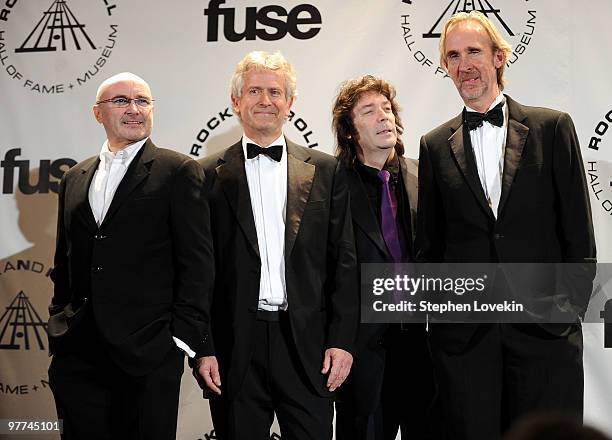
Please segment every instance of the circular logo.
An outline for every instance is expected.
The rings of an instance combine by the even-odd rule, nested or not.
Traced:
[[[242,134],[242,129],[237,118],[229,106],[204,119],[208,122],[198,131],[188,152],[188,154],[197,158],[202,158],[226,148],[234,143]],[[285,127],[287,136],[298,143],[306,146],[309,148],[317,148],[319,144],[315,135],[306,121],[292,110],[290,110]]]
[[[49,278],[50,267],[36,250],[28,249],[16,255],[0,261],[0,345],[1,367],[4,375],[0,383],[0,394],[6,403],[7,416],[12,417],[32,413],[33,407],[42,414],[53,415],[53,409],[47,374],[47,369],[49,364],[47,334],[47,306],[50,302],[52,287]]]
[[[7,0],[0,10],[0,68],[13,85],[33,93],[49,95],[56,95],[68,92],[91,81],[104,67],[116,47],[119,30],[115,20],[117,8],[116,0],[35,0],[26,2],[17,0]]]
[[[399,18],[399,24],[407,55],[411,61],[420,65],[423,70],[441,78],[449,77],[443,68],[439,66],[439,39],[445,23],[454,13],[477,11],[482,12],[496,26],[503,36],[513,47],[513,51],[506,64],[508,69],[517,63],[530,46],[536,30],[537,11],[533,0],[525,0],[521,2],[502,2],[498,0],[471,1],[463,0],[437,0],[426,2],[416,2],[409,0],[403,0],[402,12]],[[499,3],[504,3],[503,8],[499,7]]]
[[[612,110],[609,110],[596,125],[589,140],[587,153],[594,158],[585,157],[585,163],[587,175],[587,182],[599,207],[605,214],[612,215],[612,157],[607,146],[609,138],[605,137],[609,134],[612,124]]]

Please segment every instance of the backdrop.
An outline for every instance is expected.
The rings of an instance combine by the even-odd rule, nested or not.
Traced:
[[[462,104],[453,85],[438,66],[437,38],[446,18],[456,11],[478,9],[488,14],[515,49],[508,63],[506,92],[523,104],[551,107],[571,113],[579,135],[588,176],[597,240],[599,262],[611,261],[610,237],[612,230],[612,139],[608,129],[612,121],[611,67],[607,49],[612,38],[612,3],[607,0],[580,2],[565,0],[457,0],[313,1],[305,4],[300,0],[183,0],[179,2],[142,0],[0,0],[0,8],[0,322],[0,418],[53,419],[55,415],[47,379],[48,359],[45,322],[52,289],[49,275],[54,247],[58,180],[69,166],[98,153],[105,136],[90,112],[98,84],[105,78],[127,69],[148,80],[157,102],[153,138],[158,145],[170,147],[198,159],[237,141],[242,131],[229,106],[228,83],[236,63],[250,50],[281,50],[297,71],[299,95],[285,133],[296,142],[331,153],[334,147],[330,124],[332,103],[340,81],[366,73],[382,76],[395,83],[403,110],[407,156],[417,157],[419,136],[461,111]],[[602,323],[585,324],[586,420],[612,433],[612,353],[604,347]],[[184,375],[179,422],[179,439],[214,439],[206,405],[191,375]]]

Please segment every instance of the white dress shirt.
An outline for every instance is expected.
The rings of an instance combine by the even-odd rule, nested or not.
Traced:
[[[261,266],[258,309],[268,311],[287,310],[287,304],[285,272],[285,231],[287,192],[287,148],[283,134],[270,145],[283,145],[283,153],[279,163],[263,154],[251,159],[247,158],[247,143],[256,143],[243,134],[242,143],[245,159],[245,169],[257,235]]]
[[[503,94],[499,94],[489,108],[489,110],[504,100],[503,111],[503,125],[498,127],[486,121],[483,122],[482,126],[470,131],[470,138],[481,183],[487,200],[495,217],[497,218],[501,193],[505,148],[508,120],[508,109]],[[466,106],[467,111],[476,111],[472,109]]]
[[[101,225],[113,199],[114,195],[128,168],[132,161],[147,139],[147,138],[129,145],[123,149],[115,153],[110,151],[108,147],[108,141],[104,142],[99,156],[100,160],[99,165],[95,173],[89,189],[89,202],[95,219],[98,226]]]
[[[125,175],[129,166],[148,138],[129,145],[115,153],[110,151],[108,147],[108,141],[105,141],[100,152],[100,163],[95,173],[89,189],[89,202],[95,219],[98,226],[101,225],[110,206],[113,198],[118,187]],[[195,357],[195,353],[188,345],[178,338],[172,337],[177,346],[188,354],[191,358]]]

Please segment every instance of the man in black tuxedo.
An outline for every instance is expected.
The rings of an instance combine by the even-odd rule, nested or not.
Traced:
[[[332,439],[332,395],[348,375],[352,362],[351,352],[357,325],[358,301],[356,266],[346,179],[334,157],[299,146],[285,138],[282,129],[296,95],[296,83],[292,67],[280,53],[251,52],[238,64],[231,83],[231,99],[234,112],[240,119],[244,132],[243,138],[227,149],[202,161],[206,176],[211,208],[211,223],[217,272],[211,310],[211,336],[207,344],[207,356],[199,360],[196,367],[209,391],[218,394],[210,401],[215,431],[220,439],[268,439],[275,412],[282,435],[292,439]]]
[[[204,193],[203,172],[197,162],[177,152],[156,147],[149,138],[153,122],[153,101],[149,85],[135,74],[123,73],[109,78],[100,85],[93,110],[96,120],[104,126],[107,138],[99,155],[81,162],[66,173],[60,184],[57,242],[53,272],[54,294],[50,307],[49,331],[52,360],[49,370],[49,378],[66,439],[175,439],[180,382],[185,352],[190,356],[202,355],[207,337],[208,321],[206,310],[213,277],[213,260],[208,208]]]
[[[406,263],[414,261],[413,238],[416,231],[417,201],[417,161],[403,158],[404,146],[400,137],[403,130],[394,88],[388,81],[368,75],[345,82],[340,88],[333,107],[333,126],[337,140],[337,155],[347,171],[351,198],[350,202],[358,263]],[[434,389],[431,362],[427,346],[425,324],[376,324],[360,323],[355,348],[355,361],[347,381],[340,390],[336,408],[336,440],[372,440],[395,439],[399,428],[403,437],[425,439],[428,434],[428,411],[432,402]],[[391,201],[395,208],[390,210],[386,200]]]
[[[511,48],[488,19],[478,12],[456,14],[446,23],[440,41],[440,61],[453,81],[466,107],[461,114],[431,131],[421,138],[419,170],[419,214],[417,240],[420,258],[430,262],[537,263],[573,263],[564,267],[566,281],[583,286],[563,296],[555,288],[556,278],[545,273],[544,288],[549,308],[572,308],[575,322],[530,324],[506,323],[430,324],[430,340],[435,369],[447,421],[447,437],[455,439],[495,439],[519,416],[533,410],[557,409],[582,416],[583,402],[582,336],[579,317],[585,310],[589,298],[595,259],[595,245],[588,194],[579,144],[571,118],[565,113],[549,109],[523,106],[501,92],[504,85],[504,67]],[[495,275],[495,291],[508,291],[521,277],[504,276],[503,266]]]

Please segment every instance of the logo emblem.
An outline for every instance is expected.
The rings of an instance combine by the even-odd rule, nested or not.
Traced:
[[[588,148],[586,151],[584,161],[586,166],[587,182],[595,199],[594,202],[602,212],[609,216],[612,216],[612,155],[609,150],[610,146],[609,132],[612,125],[612,110],[609,110],[595,126],[588,143]]]
[[[322,23],[320,11],[312,4],[300,4],[289,10],[279,5],[267,5],[260,8],[252,6],[238,8],[222,7],[226,0],[210,0],[204,14],[207,18],[207,34],[206,41],[215,42],[219,40],[221,34],[228,42],[237,42],[243,40],[253,40],[260,39],[266,41],[275,41],[285,38],[288,34],[295,39],[304,40],[313,38],[320,32]],[[243,32],[237,31],[236,21],[243,22],[240,18],[236,19],[236,15],[244,17]]]
[[[230,106],[209,117],[204,125],[198,132],[193,143],[188,152],[192,156],[196,158],[203,158],[209,155],[222,150],[231,145],[225,141],[219,139],[227,138],[228,132],[232,132],[228,136],[234,140],[240,137],[242,130]],[[284,128],[290,139],[296,140],[299,144],[307,146],[309,148],[317,148],[319,144],[312,130],[304,119],[291,110]]]
[[[47,193],[52,192],[57,193],[59,189],[59,182],[66,171],[77,163],[74,159],[68,158],[61,158],[53,160],[47,159],[40,159],[36,174],[32,172],[30,160],[17,158],[22,152],[22,148],[13,148],[6,151],[3,159],[0,160],[0,172],[2,175],[2,185],[0,194],[13,194],[15,191],[15,174],[17,174],[17,187],[19,192],[25,195],[29,195],[37,193]],[[38,177],[38,181],[35,185],[32,180]]]
[[[461,12],[469,13],[473,10],[476,10],[482,13],[490,19],[495,17],[500,25],[503,27],[510,36],[514,36],[514,34],[500,15],[500,10],[493,7],[489,1],[485,0],[484,2],[488,7],[484,8],[482,2],[480,2],[480,8],[476,8],[475,1],[463,0],[451,0],[448,5],[432,27],[428,32],[423,34],[423,38],[440,38],[441,34],[442,28],[447,19],[456,13]]]
[[[43,321],[38,313],[23,291],[20,291],[6,308],[6,310],[0,318],[0,349],[7,350],[17,350],[21,349],[28,350],[34,348],[45,350],[45,343],[47,336],[47,324]]]
[[[505,6],[503,10],[497,5],[500,1],[478,0],[449,0],[421,3],[417,7],[412,0],[403,0],[400,22],[404,42],[410,58],[423,69],[436,76],[442,78],[448,77],[443,68],[439,66],[439,39],[445,23],[452,15],[462,12],[468,13],[474,10],[481,12],[499,29],[502,35],[513,47],[513,51],[506,63],[507,69],[515,64],[529,47],[535,33],[537,12],[534,5],[536,1],[524,0],[524,3],[514,2]]]
[[[38,52],[57,51],[56,43],[61,43],[61,49],[65,51],[67,49],[66,40],[71,37],[76,50],[81,50],[81,45],[79,41],[81,37],[87,42],[92,49],[97,49],[85,30],[85,26],[78,21],[74,14],[69,8],[65,0],[55,0],[49,9],[43,13],[43,16],[20,47],[14,50],[16,53],[29,52]]]
[[[42,0],[31,0],[25,8],[23,2],[7,1],[0,11],[0,66],[12,85],[22,90],[47,95],[56,95],[66,93],[87,83],[102,70],[112,55],[117,43],[119,25],[116,22],[116,4],[111,4],[113,0],[51,0],[51,5],[46,1],[37,14],[32,12],[32,5],[40,4]],[[32,24],[24,26],[23,22]]]

